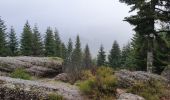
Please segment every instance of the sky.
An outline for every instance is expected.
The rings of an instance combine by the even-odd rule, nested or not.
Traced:
[[[92,55],[95,56],[97,53],[101,44],[103,44],[106,52],[110,50],[114,41],[117,40],[121,47],[127,43],[133,35],[133,30],[132,32],[133,27],[123,20],[123,18],[132,15],[128,13],[130,8],[126,5],[121,3],[117,0],[0,0],[0,15],[2,20],[4,20],[9,30],[10,26],[13,26],[18,36],[19,37],[22,32],[23,27],[27,19],[32,27],[37,24],[43,37],[45,34],[45,32],[48,26],[52,27],[54,30],[56,27],[60,34],[61,40],[67,43],[70,36],[74,43],[76,35],[80,36],[82,44],[82,50],[87,42],[91,50]]]

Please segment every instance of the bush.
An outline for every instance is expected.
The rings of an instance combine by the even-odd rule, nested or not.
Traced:
[[[10,76],[14,78],[18,78],[28,80],[32,79],[31,78],[31,76],[22,68],[18,68],[16,69],[12,72]]]
[[[48,95],[49,99],[50,100],[64,100],[63,96],[52,93]]]
[[[129,92],[139,95],[143,97],[147,100],[161,100],[159,99],[163,96],[165,89],[163,85],[160,81],[157,81],[152,79],[147,82],[136,82],[136,84],[132,87],[128,89],[128,93]]]
[[[97,69],[96,75],[93,75],[91,71],[87,70],[89,71],[84,71],[83,75],[83,79],[86,79],[78,84],[78,85],[81,91],[90,96],[92,96],[93,100],[94,98],[97,99],[112,98],[114,98],[112,97],[116,95],[112,95],[115,93],[117,85],[117,79],[113,74],[113,69],[112,69],[108,67],[101,67]]]

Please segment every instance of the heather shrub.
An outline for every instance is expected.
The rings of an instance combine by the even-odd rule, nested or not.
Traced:
[[[136,82],[136,84],[130,88],[129,87],[128,92],[133,93],[139,95],[143,97],[147,100],[160,100],[160,99],[164,94],[165,89],[163,84],[159,81],[157,81],[152,79],[146,82]]]
[[[110,100],[109,97],[110,98],[114,99],[113,98],[115,95],[115,93],[117,85],[117,79],[113,74],[113,69],[112,69],[108,67],[102,67],[98,68],[95,75],[93,75],[91,71],[87,70],[88,71],[84,71],[83,76],[83,78],[84,80],[78,83],[78,85],[81,91],[86,94],[93,99],[101,99],[108,98],[108,99],[109,100]]]

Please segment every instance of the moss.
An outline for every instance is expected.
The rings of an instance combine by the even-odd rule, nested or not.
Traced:
[[[48,93],[49,100],[64,100],[63,96],[57,94],[51,93],[49,95]]]
[[[25,71],[26,70],[22,68],[18,68],[14,70],[14,71],[9,75],[14,78],[18,78],[26,80],[30,80],[31,78],[31,76]]]

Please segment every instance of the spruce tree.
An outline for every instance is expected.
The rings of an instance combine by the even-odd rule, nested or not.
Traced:
[[[56,28],[54,32],[55,36],[55,41],[56,49],[55,53],[56,51],[56,56],[58,57],[62,57],[62,51],[61,51],[63,44],[61,44],[61,42],[59,34]]]
[[[75,45],[75,49],[73,51],[71,59],[72,61],[73,66],[78,67],[75,69],[81,69],[82,67],[82,52],[80,40],[79,36],[77,36]]]
[[[44,55],[43,52],[43,45],[41,36],[37,26],[35,25],[33,29],[33,39],[32,43],[33,41],[33,46],[32,50],[33,52],[33,56],[40,56]]]
[[[131,44],[129,42],[127,45],[123,46],[123,48],[121,52],[121,67],[126,67],[125,64],[128,58],[128,56],[130,52],[131,48]]]
[[[71,79],[71,83],[73,83],[77,80],[81,78],[82,64],[82,53],[80,40],[79,36],[77,36],[75,45],[75,49],[74,49],[72,54],[71,57],[71,61],[70,65],[68,69],[69,69],[69,73],[68,71],[69,76]]]
[[[73,43],[71,39],[70,37],[67,45],[67,52],[66,56],[65,65],[67,68],[67,70],[70,64],[71,66],[71,58],[73,50]]]
[[[18,42],[15,31],[13,27],[11,27],[9,34],[8,38],[9,36],[9,47],[11,54],[11,56],[17,56],[18,54]]]
[[[108,57],[109,62],[109,66],[113,68],[117,68],[121,66],[120,60],[121,56],[121,52],[119,47],[119,43],[118,45],[117,41],[114,41],[112,48]]]
[[[88,44],[86,44],[84,52],[83,61],[83,65],[85,69],[90,69],[88,68],[92,67],[92,60],[91,55]]]
[[[51,28],[49,26],[46,31],[45,41],[44,45],[45,43],[45,55],[48,56],[55,56],[55,50],[56,52],[55,43],[53,32]]]
[[[106,57],[103,45],[101,45],[100,49],[97,56],[97,66],[101,67],[99,66],[105,66],[106,64]]]
[[[125,20],[136,27],[134,28],[135,32],[144,37],[148,37],[142,42],[144,42],[147,40],[148,49],[147,47],[147,70],[148,72],[152,72],[153,70],[153,66],[154,58],[157,58],[155,57],[154,56],[155,52],[154,51],[154,39],[157,38],[161,39],[159,35],[159,33],[164,32],[169,32],[170,30],[157,30],[157,28],[155,26],[155,22],[159,20],[161,22],[165,23],[169,23],[170,19],[170,10],[169,8],[170,4],[169,0],[134,0],[121,0],[119,1],[125,3],[128,5],[132,6],[131,8],[131,12],[137,10],[137,14],[129,17],[126,17]]]
[[[7,48],[6,50],[7,44],[6,37],[6,33],[5,30],[6,32],[6,27],[3,20],[0,18],[0,56],[7,56]]]
[[[29,26],[28,20],[24,26],[23,31],[21,35],[21,54],[25,56],[31,56],[33,53],[32,49],[33,47],[33,36],[30,25]]]
[[[64,61],[65,63],[67,56],[67,49],[64,43],[61,43],[61,57]]]

